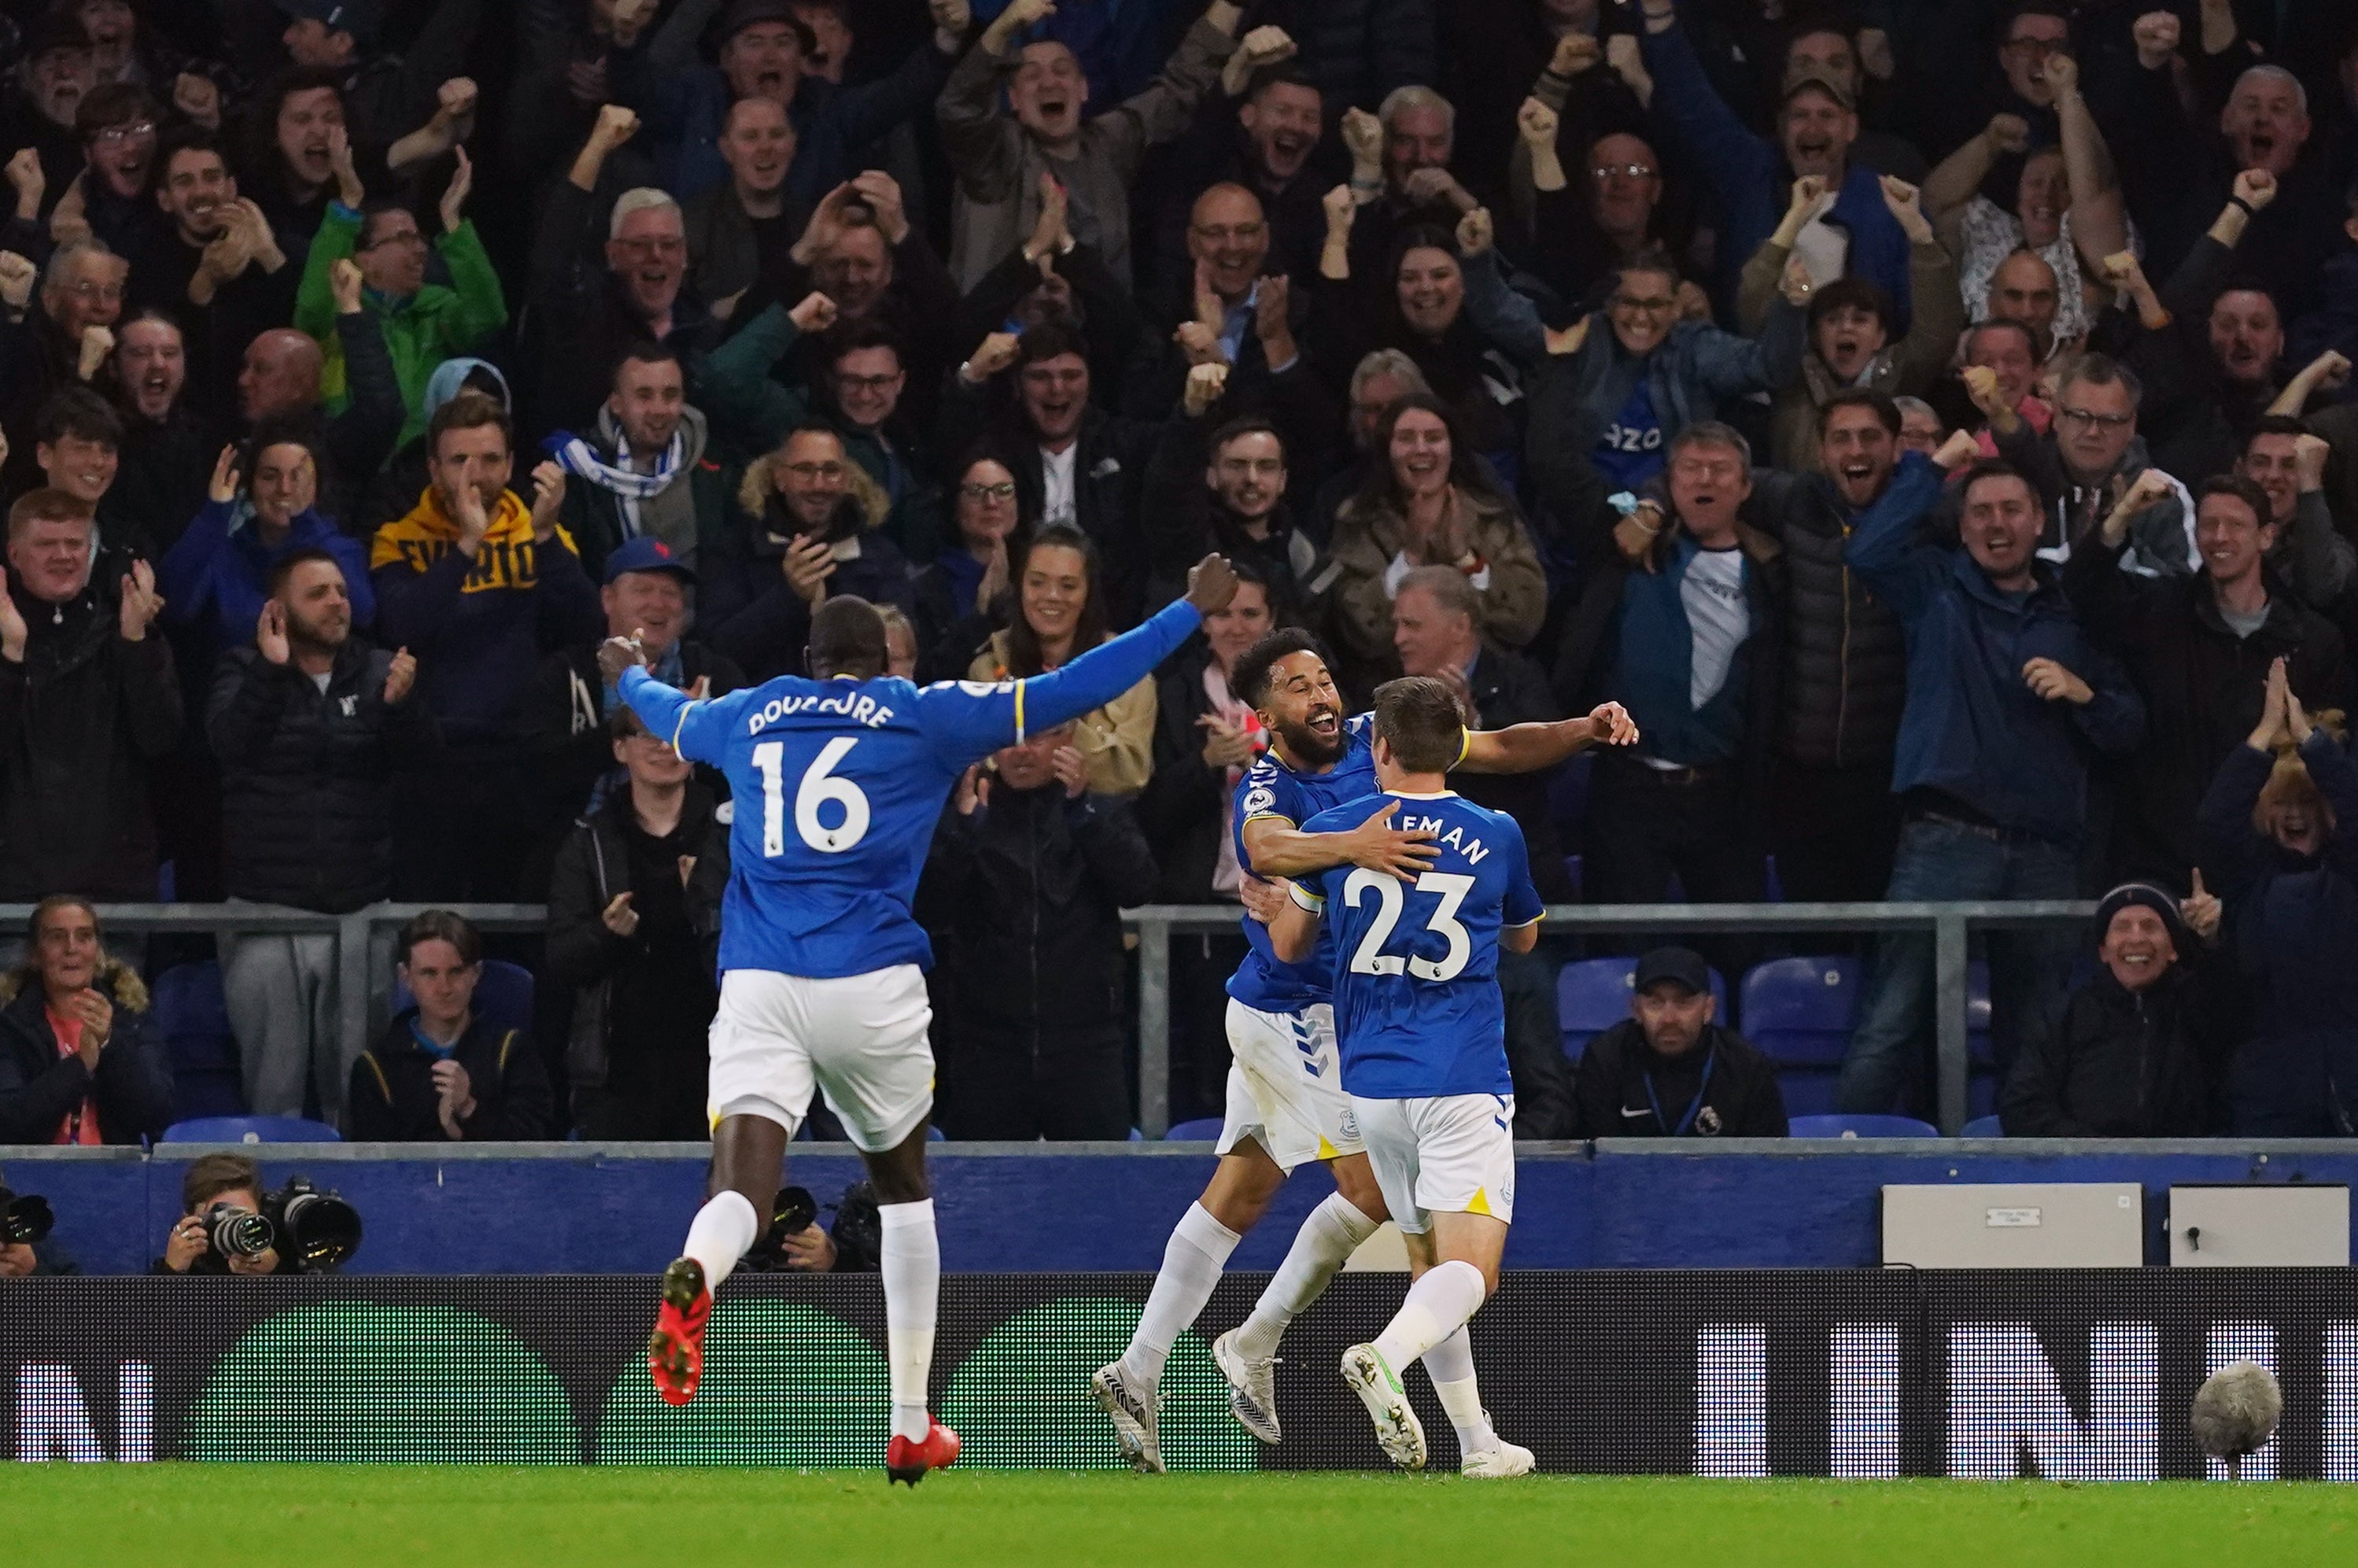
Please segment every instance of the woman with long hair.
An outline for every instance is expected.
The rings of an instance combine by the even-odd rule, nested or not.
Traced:
[[[1022,497],[1011,470],[994,455],[978,449],[958,467],[951,493],[954,541],[916,576],[914,588],[921,675],[926,680],[952,678],[964,668],[990,633],[1005,626],[1011,612],[1012,563],[1033,523],[1023,514]]]
[[[1485,639],[1505,648],[1520,648],[1537,633],[1545,610],[1547,586],[1536,548],[1515,502],[1490,481],[1466,444],[1449,407],[1434,396],[1412,394],[1391,407],[1376,437],[1368,480],[1337,511],[1332,544],[1333,561],[1340,570],[1334,599],[1336,639],[1352,662],[1351,677],[1369,682],[1396,672],[1390,601],[1400,577],[1419,566],[1446,566],[1464,572],[1477,593],[1477,628]]]
[[[1012,557],[1016,611],[1008,627],[993,633],[968,667],[968,679],[985,681],[1024,679],[1051,671],[1109,639],[1097,550],[1085,533],[1058,524],[1040,529]],[[1151,675],[1113,701],[1076,719],[1072,742],[1088,765],[1088,789],[1100,795],[1132,795],[1144,786],[1150,775],[1158,697]]]
[[[28,924],[29,948],[22,962],[0,976],[0,1144],[133,1144],[159,1136],[172,1119],[172,1077],[146,986],[134,968],[106,952],[95,906],[78,895],[53,895],[38,903]]]

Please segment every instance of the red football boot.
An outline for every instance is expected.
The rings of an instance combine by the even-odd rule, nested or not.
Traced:
[[[954,1464],[961,1450],[961,1441],[957,1433],[929,1415],[929,1430],[925,1438],[919,1442],[895,1434],[887,1444],[886,1465],[888,1482],[900,1481],[914,1487],[928,1470],[945,1468]]]
[[[669,1266],[663,1276],[662,1303],[655,1325],[648,1343],[647,1358],[650,1374],[662,1399],[672,1406],[685,1406],[693,1397],[700,1381],[703,1338],[713,1303],[705,1285],[702,1266],[694,1260],[683,1257]]]

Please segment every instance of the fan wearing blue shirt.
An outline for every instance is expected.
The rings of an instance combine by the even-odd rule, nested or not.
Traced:
[[[735,806],[719,953],[720,1000],[710,1032],[710,1112],[716,1127],[709,1198],[691,1225],[683,1255],[666,1270],[648,1367],[662,1398],[684,1406],[697,1390],[712,1295],[765,1226],[781,1183],[784,1151],[819,1088],[860,1152],[880,1199],[892,1421],[887,1476],[912,1483],[956,1459],[958,1439],[927,1412],[940,1260],[924,1157],[935,1073],[923,971],[932,954],[910,906],[936,824],[958,777],[990,753],[1101,706],[1144,678],[1231,597],[1237,578],[1221,557],[1209,556],[1190,573],[1188,594],[1141,626],[1037,678],[997,683],[944,683],[923,688],[888,675],[884,622],[871,604],[850,596],[829,599],[813,613],[806,660],[813,676],[787,676],[706,702],[652,679],[635,639],[612,638],[600,650],[600,669],[646,725],[687,758],[724,771]]]
[[[1298,882],[1270,925],[1270,940],[1279,958],[1298,964],[1317,950],[1322,924],[1334,942],[1333,1000],[1343,1079],[1383,1201],[1407,1241],[1412,1281],[1405,1303],[1380,1336],[1344,1353],[1342,1375],[1368,1409],[1385,1454],[1403,1468],[1422,1469],[1427,1444],[1401,1381],[1408,1363],[1422,1357],[1456,1431],[1465,1475],[1496,1478],[1530,1473],[1532,1454],[1497,1437],[1482,1407],[1465,1326],[1496,1285],[1513,1204],[1512,1091],[1496,968],[1499,949],[1526,953],[1535,946],[1544,906],[1531,879],[1523,836],[1512,817],[1466,802],[1448,790],[1445,773],[1465,748],[1462,709],[1447,686],[1425,676],[1390,681],[1377,692],[1373,763],[1380,795],[1334,808],[1304,824],[1310,833],[1347,829],[1375,806],[1395,803],[1397,826],[1427,831],[1439,856],[1412,881],[1339,865]]]

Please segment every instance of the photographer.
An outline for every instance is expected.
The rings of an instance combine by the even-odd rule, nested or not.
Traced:
[[[0,1173],[0,1279],[41,1275],[78,1274],[80,1271],[70,1254],[48,1237],[52,1219],[47,1202],[32,1195],[20,1196],[10,1190],[5,1173]]]
[[[193,1160],[182,1175],[183,1214],[168,1234],[164,1253],[150,1268],[151,1274],[265,1275],[295,1271],[292,1262],[283,1259],[274,1246],[250,1255],[225,1254],[213,1247],[211,1211],[219,1206],[246,1216],[263,1213],[263,1180],[257,1162],[241,1154],[213,1154]]]
[[[132,1144],[159,1135],[171,1120],[171,1070],[148,1006],[147,988],[132,967],[104,952],[94,907],[78,897],[59,894],[39,902],[27,926],[31,950],[22,963],[0,976],[0,1144]]]
[[[762,1272],[877,1272],[881,1267],[882,1223],[874,1187],[864,1178],[849,1186],[836,1206],[833,1223],[824,1227],[818,1223],[817,1201],[806,1188],[792,1185],[780,1189],[770,1227],[745,1257],[741,1268]]]
[[[471,1003],[481,974],[481,939],[474,925],[451,911],[427,910],[404,925],[398,943],[401,978],[416,1000],[353,1065],[347,1099],[350,1136],[362,1141],[529,1141],[550,1136],[552,1092],[537,1049],[521,1031],[496,1029],[473,1014]]]

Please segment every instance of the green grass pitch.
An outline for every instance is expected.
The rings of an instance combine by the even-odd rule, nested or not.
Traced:
[[[1747,1482],[1551,1476],[1475,1484],[1449,1476],[1285,1474],[1173,1476],[953,1470],[889,1491],[880,1473],[553,1468],[0,1465],[0,1531],[8,1562],[92,1568],[291,1568],[302,1564],[711,1568],[738,1564],[1113,1565],[1466,1564],[1484,1568],[1523,1563],[1669,1564],[2004,1568],[2010,1564],[2348,1564],[2358,1560],[2358,1488],[2320,1485]]]

